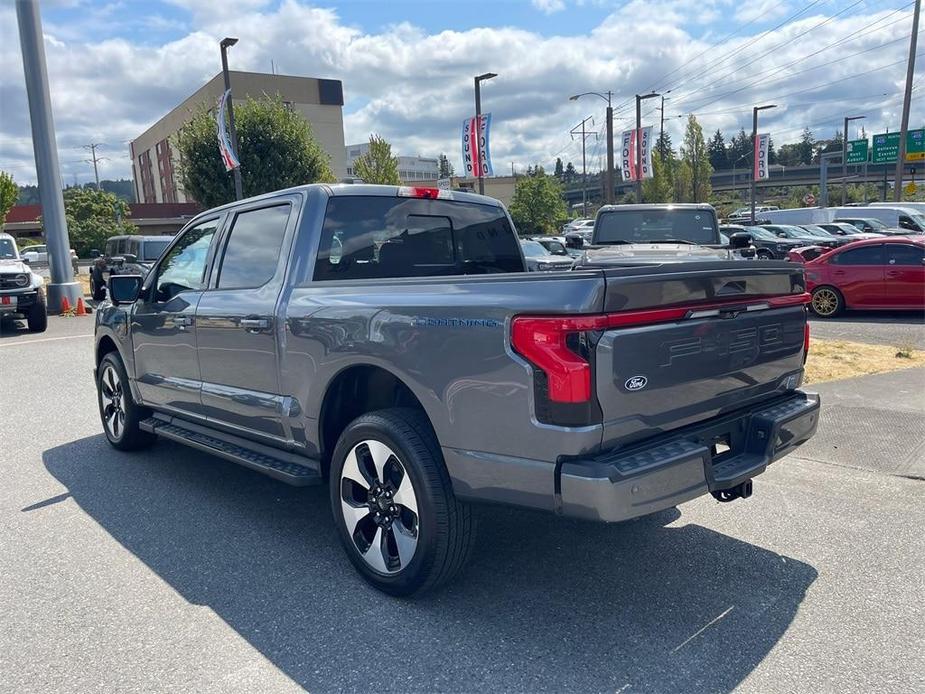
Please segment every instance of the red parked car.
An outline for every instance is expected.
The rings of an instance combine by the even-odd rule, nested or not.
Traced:
[[[812,295],[811,309],[820,317],[831,317],[846,309],[897,309],[922,310],[925,306],[925,238],[882,237],[854,242],[810,260],[804,264],[808,290]]]

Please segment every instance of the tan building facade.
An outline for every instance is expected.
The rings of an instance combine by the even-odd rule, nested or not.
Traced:
[[[343,84],[338,80],[231,71],[230,75],[232,95],[236,101],[249,97],[255,99],[278,95],[287,106],[304,116],[311,126],[314,137],[330,158],[332,170],[338,179],[346,177],[346,168],[343,120]],[[219,73],[129,144],[137,201],[147,203],[181,203],[190,201],[179,182],[178,161],[171,141],[180,129],[203,104],[213,109],[224,90],[223,76]]]

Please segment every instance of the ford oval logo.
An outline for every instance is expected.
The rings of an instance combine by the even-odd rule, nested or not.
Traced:
[[[624,386],[627,391],[636,391],[644,389],[648,382],[646,376],[633,376],[625,381]]]

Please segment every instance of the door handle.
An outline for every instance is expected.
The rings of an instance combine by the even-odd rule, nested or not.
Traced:
[[[240,320],[240,326],[248,331],[255,331],[267,329],[269,326],[269,321],[265,318],[244,318]]]
[[[193,325],[193,318],[186,316],[178,316],[174,318],[174,323],[179,327],[188,327]]]

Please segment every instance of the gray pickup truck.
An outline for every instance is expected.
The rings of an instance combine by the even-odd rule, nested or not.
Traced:
[[[541,273],[528,272],[511,220],[500,202],[481,196],[425,188],[361,185],[310,185],[253,198],[202,213],[188,223],[146,276],[112,276],[109,295],[96,314],[95,373],[102,424],[109,443],[121,450],[138,449],[161,437],[197,448],[293,484],[328,484],[336,529],[353,564],[368,582],[389,594],[408,595],[444,583],[463,565],[475,537],[472,502],[495,502],[597,521],[619,521],[649,514],[709,493],[724,502],[751,494],[751,479],[814,435],[820,399],[799,389],[808,345],[805,283],[800,265],[712,261]]]

